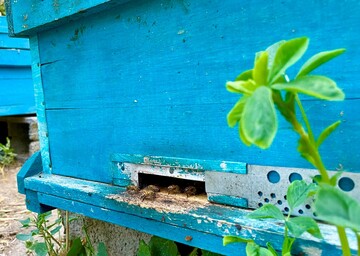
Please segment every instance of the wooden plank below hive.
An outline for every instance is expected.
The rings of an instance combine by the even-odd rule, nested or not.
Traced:
[[[228,247],[222,247],[222,236],[227,235],[239,235],[245,238],[255,239],[257,243],[264,246],[269,239],[275,248],[281,248],[283,236],[283,225],[276,221],[266,220],[254,220],[246,218],[247,210],[209,203],[201,197],[188,198],[178,195],[169,195],[161,192],[155,200],[142,200],[138,197],[129,194],[122,188],[101,183],[82,180],[54,175],[41,175],[25,178],[25,188],[28,192],[37,190],[37,198],[34,202],[47,206],[51,206],[66,210],[71,210],[76,208],[76,212],[84,214],[90,217],[113,223],[170,239],[183,243],[228,255],[234,255],[234,251],[244,250],[244,244],[239,244]],[[306,235],[296,241],[294,252],[303,252],[309,255],[317,255],[321,252],[333,253],[340,250],[337,236],[334,236],[335,228],[331,226],[320,224],[321,231],[326,240],[322,241]],[[356,239],[353,234],[349,233],[351,248],[356,249]],[[185,236],[192,236],[192,241],[186,241]]]

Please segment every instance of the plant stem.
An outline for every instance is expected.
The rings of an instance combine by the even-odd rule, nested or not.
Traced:
[[[343,256],[351,256],[351,253],[347,237],[345,230],[345,228],[337,226],[337,230],[339,235],[340,241],[341,243]]]
[[[297,93],[293,93],[295,94],[295,99],[298,105],[304,121],[306,126],[310,141],[314,143],[312,144],[315,144],[315,140],[310,124],[306,115],[306,113],[299,98]]]
[[[64,239],[66,239],[65,243],[67,244],[65,244],[66,252],[70,251],[69,250],[69,239],[70,241],[69,236],[70,236],[69,231],[70,233],[69,226],[69,213],[67,210],[65,213],[65,232],[66,238]]]
[[[354,231],[357,239],[358,252],[358,256],[360,256],[360,233],[358,233]]]
[[[312,156],[315,162],[313,163],[318,170],[321,176],[324,183],[331,185],[329,176],[321,158],[318,148],[315,141],[311,127],[305,112],[300,100],[296,93],[295,98],[298,105],[302,115],[302,117],[307,127],[308,133],[307,135],[303,129],[299,129],[299,125],[302,127],[295,117],[294,128],[299,134],[303,138],[307,139],[307,144],[308,142],[310,147],[311,152],[309,152]],[[345,230],[345,228],[337,226],[337,229],[342,248],[343,256],[350,256],[351,254],[349,244]],[[296,124],[296,129],[295,127]]]
[[[305,131],[302,126],[298,121],[295,115],[294,116],[291,122],[293,126],[295,131],[299,134],[301,138],[305,139],[309,146],[309,148],[311,152],[309,152],[312,157],[313,157],[314,161],[313,165],[317,168],[320,173],[323,182],[330,184],[330,179],[326,169],[324,165],[317,147],[313,134],[311,127],[306,114],[299,98],[297,94],[296,93],[295,98],[297,103],[302,114],[302,117],[307,127],[307,134]]]

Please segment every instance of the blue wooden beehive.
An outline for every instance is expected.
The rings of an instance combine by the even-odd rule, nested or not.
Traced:
[[[34,94],[31,73],[31,61],[29,43],[27,39],[10,38],[8,35],[8,27],[6,17],[0,17],[0,116],[35,114],[35,107]]]
[[[232,255],[244,248],[242,244],[222,247],[222,236],[229,234],[252,238],[262,245],[270,239],[279,250],[282,242],[282,227],[275,222],[255,221],[246,218],[247,208],[253,209],[265,201],[273,202],[286,212],[284,190],[294,176],[309,180],[316,173],[296,152],[297,138],[284,121],[280,123],[280,130],[271,149],[267,151],[244,146],[237,138],[237,131],[227,128],[226,115],[237,98],[224,90],[225,81],[233,79],[239,72],[252,66],[253,53],[277,41],[305,35],[312,39],[308,57],[319,51],[345,47],[348,52],[322,69],[322,73],[333,78],[347,94],[345,102],[330,103],[308,99],[305,104],[318,131],[338,118],[344,122],[324,148],[323,156],[329,170],[334,170],[340,166],[347,170],[345,177],[355,183],[353,188],[343,188],[354,195],[359,193],[359,174],[360,141],[357,131],[359,127],[359,95],[356,82],[360,80],[358,60],[360,56],[358,25],[360,21],[355,13],[360,13],[360,3],[356,1],[307,1],[287,3],[279,0],[266,2],[172,0],[154,1],[104,1],[46,1],[34,0],[30,1],[8,1],[9,27],[15,36],[28,36],[30,41],[42,153],[32,157],[19,174],[19,191],[26,194],[28,209],[39,212],[56,207],[220,253]],[[129,183],[142,186],[157,182],[165,186],[178,181],[182,184],[201,184],[207,194],[191,197],[163,192],[154,200],[144,200],[125,191]],[[339,244],[334,233],[335,228],[321,225],[326,241],[320,241],[307,237],[297,240],[296,250],[309,254],[336,252]],[[308,214],[305,209],[299,209],[299,214]]]

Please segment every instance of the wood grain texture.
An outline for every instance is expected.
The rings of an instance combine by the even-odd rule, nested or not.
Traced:
[[[45,110],[45,105],[43,85],[42,80],[40,66],[40,60],[38,44],[38,39],[36,35],[32,37],[31,36],[30,41],[32,61],[31,65],[32,69],[32,77],[34,86],[34,90],[36,109],[38,125],[39,140],[40,144],[40,148],[42,159],[42,165],[44,173],[51,173],[51,162],[49,145],[48,136],[48,127]]]
[[[336,103],[308,100],[304,104],[317,133],[338,118],[344,121],[340,128],[323,146],[324,161],[329,169],[336,169],[340,164],[348,171],[358,171],[358,163],[360,142],[356,132],[359,122],[357,115],[352,115],[359,110],[359,93],[354,84],[359,78],[357,58],[360,54],[358,47],[354,43],[359,36],[355,30],[345,28],[352,27],[359,21],[351,16],[341,20],[329,18],[334,15],[343,16],[351,9],[360,9],[358,2],[352,1],[342,4],[332,1],[323,6],[309,1],[293,6],[276,1],[259,9],[260,4],[246,5],[236,4],[232,1],[192,2],[175,2],[137,1],[85,18],[39,34],[39,45],[42,80],[44,88],[54,173],[107,182],[111,180],[108,163],[111,153],[123,153],[217,160],[240,161],[253,164],[300,167],[311,167],[296,152],[297,137],[281,118],[279,132],[271,149],[267,151],[245,146],[239,141],[236,129],[228,129],[226,122],[226,115],[238,97],[230,94],[224,88],[225,82],[235,77],[240,71],[252,67],[253,53],[280,39],[306,35],[312,38],[311,47],[306,57],[318,51],[342,47],[347,48],[347,53],[318,71],[335,79],[347,94],[347,101]],[[300,20],[294,18],[303,12],[314,12]],[[259,26],[259,33],[254,33],[253,26]],[[345,154],[350,147],[355,154]],[[177,17],[169,23],[168,17]],[[341,65],[341,72],[336,72]]]
[[[37,31],[51,28],[60,24],[66,23],[70,20],[91,15],[104,9],[109,8],[126,2],[130,0],[115,0],[111,1],[107,0],[79,0],[75,1],[61,0],[48,1],[34,0],[21,2],[8,0],[5,0],[7,8],[7,15],[9,18],[9,30],[10,34],[20,36],[29,36]]]
[[[17,175],[17,180],[18,192],[24,194],[25,194],[25,190],[24,179],[31,176],[35,175],[41,172],[43,168],[42,167],[41,153],[40,152],[36,152],[26,161]]]
[[[27,39],[10,38],[7,33],[7,26],[6,17],[0,17],[0,116],[9,116],[18,115],[35,114],[35,108],[33,88],[31,77],[30,57],[29,44]]]
[[[227,255],[233,255],[243,249],[243,244],[238,244],[232,247],[223,247],[221,241],[223,234],[240,235],[245,238],[251,238],[263,246],[270,239],[275,248],[281,249],[283,226],[275,221],[269,220],[255,220],[246,218],[247,210],[207,203],[201,204],[193,202],[190,208],[185,207],[180,210],[174,204],[180,205],[183,199],[175,197],[171,200],[167,200],[165,204],[155,203],[159,198],[152,202],[140,202],[135,199],[131,200],[123,188],[100,183],[53,175],[42,175],[41,177],[33,176],[25,179],[25,189],[38,191],[38,200],[41,204],[54,206],[66,210],[76,211],[90,217],[102,220],[160,236],[216,252],[221,252]],[[319,224],[325,240],[321,241],[308,236],[298,239],[294,248],[294,252],[302,252],[306,255],[317,255],[329,253],[336,255],[339,251],[338,239],[334,234],[335,229],[329,225]],[[349,233],[351,248],[356,248],[356,241],[354,235]],[[183,239],[189,235],[193,236],[193,240],[187,242]]]
[[[226,115],[238,98],[225,91],[225,81],[234,79],[241,71],[252,67],[254,53],[277,41],[306,35],[311,38],[310,49],[302,63],[316,52],[342,47],[347,48],[347,53],[317,71],[333,78],[346,93],[347,99],[343,102],[330,103],[305,98],[304,106],[317,135],[326,126],[338,119],[343,121],[341,126],[321,148],[328,169],[335,169],[341,164],[346,171],[359,172],[360,139],[357,133],[360,123],[358,115],[360,100],[357,83],[360,79],[360,54],[358,29],[360,21],[354,13],[360,13],[360,2],[353,0],[342,2],[336,0],[291,2],[277,0],[265,3],[259,0],[244,2],[212,0],[201,1],[191,0],[156,0],[120,1],[57,1],[62,4],[56,7],[47,1],[35,1],[12,3],[10,16],[12,31],[20,35],[31,34],[32,64],[40,126],[43,167],[48,176],[25,178],[25,188],[38,194],[29,194],[34,200],[33,210],[37,204],[57,207],[182,242],[184,235],[194,236],[192,245],[231,255],[239,250],[233,247],[221,247],[221,237],[226,234],[239,235],[254,239],[263,246],[267,240],[273,241],[276,248],[281,248],[283,227],[276,222],[250,220],[245,217],[247,210],[210,204],[205,200],[203,205],[189,212],[186,207],[178,212],[171,208],[159,208],[156,202],[128,200],[122,187],[108,185],[112,182],[111,155],[116,154],[134,154],[217,161],[230,161],[261,165],[310,168],[296,151],[297,138],[281,118],[277,137],[270,150],[264,151],[253,147],[247,148],[238,139],[238,130],[227,128]],[[327,242],[320,242],[305,235],[295,247],[312,255],[338,253],[338,239],[333,228],[321,224]],[[34,5],[40,8],[24,20]],[[355,248],[355,238],[351,235],[351,247]],[[82,5],[87,10],[78,9]]]

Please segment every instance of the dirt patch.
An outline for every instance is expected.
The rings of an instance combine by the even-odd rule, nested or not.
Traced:
[[[18,162],[13,165],[13,166],[5,168],[4,176],[0,174],[0,256],[16,255],[26,255],[26,250],[23,242],[16,239],[16,234],[21,231],[21,225],[19,222],[19,220],[25,219],[32,215],[25,207],[25,196],[17,192],[17,187],[16,176],[22,164]]]

